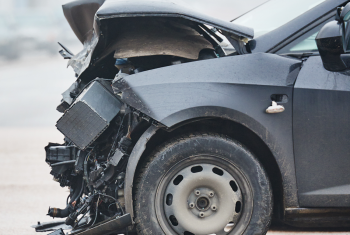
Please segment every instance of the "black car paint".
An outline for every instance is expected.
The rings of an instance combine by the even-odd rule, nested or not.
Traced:
[[[124,90],[124,100],[137,101],[131,105],[168,127],[184,120],[214,115],[231,119],[252,128],[268,145],[274,153],[284,178],[284,208],[311,207],[340,207],[348,204],[348,198],[346,197],[336,203],[330,201],[340,198],[330,191],[336,187],[338,179],[342,178],[342,174],[336,174],[336,170],[340,163],[349,165],[348,160],[344,154],[341,162],[330,164],[334,175],[330,176],[326,173],[327,163],[317,164],[313,161],[315,156],[309,153],[318,149],[315,141],[313,146],[307,145],[307,140],[315,136],[304,136],[304,141],[297,138],[298,132],[303,132],[303,128],[311,128],[306,126],[299,128],[306,117],[294,104],[292,113],[296,119],[293,124],[293,131],[288,128],[292,123],[278,120],[284,114],[279,114],[274,117],[264,114],[259,104],[260,113],[252,115],[252,122],[246,116],[242,117],[247,111],[230,113],[227,109],[220,113],[219,109],[223,110],[220,100],[221,96],[225,103],[231,102],[222,96],[222,91],[237,81],[226,82],[221,88],[216,79],[225,71],[228,75],[236,73],[248,73],[249,69],[255,70],[259,68],[258,63],[252,63],[250,69],[248,63],[238,62],[250,55],[238,56],[235,63],[223,63],[225,59],[221,59],[191,63],[190,65],[184,65],[156,70],[126,78],[124,84],[120,84],[119,88]],[[259,51],[266,51],[271,50],[287,38],[291,38],[296,32],[302,33],[306,31],[299,32],[301,27],[311,29],[330,18],[335,12],[335,8],[347,1],[327,1],[315,9],[308,12],[282,27],[268,34],[263,38],[256,39],[256,43],[262,46],[254,48],[252,58],[257,59],[260,55],[255,53]],[[246,94],[265,93],[265,106],[268,106],[268,94],[288,94],[290,103],[284,104],[288,113],[288,107],[293,101],[293,81],[290,90],[287,84],[264,84],[262,77],[266,74],[275,75],[275,70],[266,66],[266,73],[257,73],[256,80],[249,76],[244,76],[244,80],[240,80],[242,87],[239,82],[234,85],[239,91],[232,92],[234,88],[229,93],[230,98],[237,96],[242,103],[236,102],[234,108],[246,106],[251,110],[256,100]],[[321,178],[327,178],[329,192],[316,191],[317,197],[306,195],[309,186],[314,183],[310,178],[317,180],[315,173],[324,168]],[[311,83],[315,83],[319,77],[312,77],[312,72],[308,71],[308,77],[301,77],[301,81],[309,78]],[[190,107],[198,101],[198,92],[202,93],[199,97],[208,102],[194,105],[200,107]],[[341,147],[341,152],[346,153],[345,146],[334,145],[331,149],[335,150]],[[216,85],[219,89],[220,98],[214,95],[217,90],[211,90]],[[330,152],[322,154],[325,161],[329,161]],[[131,191],[132,185],[132,180],[128,180],[126,189]],[[265,120],[271,118],[268,128],[262,124]],[[346,194],[346,188],[342,187],[337,193]],[[189,80],[199,78],[198,83],[191,84]],[[296,102],[305,103],[304,99],[297,97]],[[280,133],[280,136],[271,134],[273,129]],[[220,108],[212,106],[212,102],[218,102]],[[287,147],[273,142],[277,140],[284,143]],[[322,188],[323,181],[319,185],[315,184],[314,188]],[[296,89],[294,95],[301,93],[302,89]],[[332,110],[332,103],[328,103],[328,110]],[[343,180],[345,186],[349,184],[347,178]],[[209,84],[200,84],[207,78]],[[298,75],[299,70],[294,70],[294,77]],[[263,86],[270,85],[270,89],[277,89],[272,91]],[[254,90],[253,85],[260,85],[258,89]],[[281,121],[284,125],[279,126],[277,121]],[[132,211],[132,201],[128,207]],[[311,60],[319,59],[321,57],[315,57]],[[294,132],[294,139],[289,139],[285,136],[292,138]],[[297,168],[297,178],[294,172]],[[297,27],[290,27],[293,23]],[[295,158],[296,166],[294,166],[294,154]],[[323,214],[317,210],[316,214]],[[237,64],[239,68],[233,69]],[[168,83],[166,90],[164,84]],[[293,147],[295,147],[295,152],[293,155]],[[209,92],[211,99],[207,97]],[[183,108],[183,111],[175,110]],[[299,151],[305,151],[304,155]],[[310,154],[305,156],[306,151]],[[311,160],[306,164],[307,159]],[[288,72],[292,72],[288,67]],[[283,90],[283,86],[288,89]],[[334,115],[332,120],[336,120]],[[296,146],[292,146],[294,141]],[[135,172],[131,170],[131,175]]]
[[[306,62],[305,62],[296,82],[294,89],[293,110],[293,125],[295,160],[298,186],[299,201],[300,207],[340,207],[349,206],[350,200],[350,159],[349,155],[350,149],[349,141],[350,131],[350,80],[349,73],[339,72],[331,72],[324,69],[320,56],[310,57]]]
[[[253,55],[247,55],[196,62],[153,70],[129,76],[113,84],[114,88],[123,92],[122,100],[132,107],[170,128],[183,122],[204,117],[217,117],[231,120],[243,124],[257,134],[270,148],[278,163],[283,176],[285,196],[284,201],[286,207],[298,207],[293,150],[292,131],[292,111],[293,85],[298,74],[301,64],[300,60],[269,54],[258,53]],[[273,94],[287,95],[289,101],[283,104],[287,110],[283,113],[274,115],[265,113],[265,109],[271,104],[271,98]]]
[[[319,53],[323,62],[324,68],[329,71],[343,71],[347,69],[347,59],[348,55],[345,55],[344,50],[343,44],[343,40],[345,37],[341,34],[343,34],[342,29],[342,24],[335,20],[334,20],[324,25],[317,35],[316,39],[318,50],[319,48]]]
[[[115,86],[124,92],[123,97],[124,101],[167,127],[174,127],[183,122],[205,117],[218,117],[228,119],[245,125],[260,137],[273,152],[283,177],[284,199],[284,208],[289,208],[289,212],[298,207],[325,207],[348,206],[348,197],[344,197],[335,204],[331,200],[338,200],[340,196],[332,193],[333,187],[350,184],[336,169],[341,164],[341,173],[345,172],[343,165],[349,166],[349,160],[345,158],[348,151],[346,141],[348,136],[346,131],[335,133],[334,145],[327,152],[322,148],[318,148],[319,144],[316,140],[325,134],[313,125],[306,125],[305,118],[310,117],[328,127],[347,127],[346,118],[340,120],[336,113],[349,115],[348,109],[328,101],[338,101],[338,97],[345,105],[348,91],[347,74],[333,73],[322,70],[319,79],[314,71],[323,65],[315,63],[320,57],[313,57],[308,60],[297,78],[301,65],[301,61],[275,55],[261,54],[256,52],[275,52],[297,35],[313,28],[333,15],[336,7],[347,2],[343,0],[328,0],[280,28],[254,40],[250,44],[253,54],[191,63],[154,70],[126,77]],[[126,201],[126,211],[132,215],[132,185],[138,162],[150,138],[157,134],[158,127],[150,127],[137,142],[128,162],[125,190],[129,200]],[[288,102],[283,104],[287,110],[283,113],[277,114],[267,114],[263,111],[271,104],[271,97],[275,94],[288,95]],[[331,88],[325,86],[331,77],[336,81],[341,81],[347,86],[345,91],[338,85]],[[335,164],[330,157],[340,149],[342,160]],[[114,14],[105,10],[102,20],[107,20]],[[324,182],[317,182],[316,173],[323,172],[320,177]],[[312,105],[316,103],[320,105],[312,109],[304,104]],[[344,188],[339,188],[340,195],[346,195]],[[328,142],[328,138],[323,136],[321,143]],[[141,10],[132,17],[144,15]],[[323,102],[327,111],[328,117],[323,112]],[[195,17],[185,19],[196,21]],[[327,173],[328,165],[332,174]],[[169,13],[166,17],[175,17]],[[322,163],[318,164],[318,159],[322,159]],[[325,189],[326,193],[317,190]],[[97,20],[94,25],[101,24]],[[292,88],[296,80],[296,88]],[[341,185],[334,184],[341,181]],[[309,191],[310,185],[313,191]],[[320,155],[312,154],[316,152]]]
[[[283,87],[292,87],[297,75],[294,70],[302,65],[300,60],[269,54],[258,53],[254,55],[250,54],[237,57],[229,57],[212,60],[201,61],[162,68],[128,76],[114,83],[114,88],[123,92],[122,98],[126,103],[159,122],[169,127],[185,120],[198,117],[196,113],[187,113],[187,110],[196,107],[203,107],[203,113],[212,113],[207,110],[208,107],[230,107],[230,103],[240,101],[235,99],[229,100],[226,99],[236,94],[244,100],[245,92],[237,91],[231,93],[232,85],[240,85],[248,87],[254,87],[255,85]],[[270,94],[267,98],[267,106],[271,104]],[[219,88],[213,89],[216,85]],[[221,93],[221,97],[217,95]]]

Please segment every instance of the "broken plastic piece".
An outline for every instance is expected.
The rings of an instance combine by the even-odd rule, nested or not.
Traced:
[[[60,43],[58,41],[58,43],[62,48],[64,50],[60,50],[59,52],[61,56],[65,59],[71,59],[74,55],[72,52]]]
[[[65,234],[62,229],[62,228],[59,229],[49,234],[50,235],[64,235]]]

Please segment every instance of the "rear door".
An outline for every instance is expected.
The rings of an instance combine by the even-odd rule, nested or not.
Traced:
[[[299,200],[300,207],[337,207],[350,206],[350,72],[344,73],[334,72],[330,72],[324,69],[320,56],[312,56],[305,61],[295,84],[293,99],[293,137]]]

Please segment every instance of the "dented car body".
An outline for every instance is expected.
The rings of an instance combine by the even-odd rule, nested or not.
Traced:
[[[63,144],[50,143],[46,148],[46,161],[52,168],[51,173],[61,186],[71,188],[66,208],[49,208],[48,216],[66,219],[52,223],[43,223],[35,226],[37,231],[54,231],[53,234],[64,234],[63,229],[69,229],[69,234],[116,234],[120,233],[155,234],[265,234],[272,219],[295,226],[349,226],[349,173],[344,167],[350,163],[348,156],[349,112],[348,98],[350,89],[346,49],[337,51],[329,46],[348,45],[346,36],[340,37],[339,32],[347,35],[347,1],[325,1],[283,26],[255,39],[252,28],[206,16],[168,2],[97,0],[78,0],[63,6],[64,13],[73,30],[84,46],[83,50],[75,55],[63,46],[61,54],[75,71],[77,79],[63,95],[62,103],[56,109],[64,114],[57,122],[56,128],[66,136]],[[318,51],[295,50],[296,43],[321,29],[316,39]],[[293,23],[299,25],[302,18],[308,18],[309,22],[302,21],[306,26],[297,30],[287,25]],[[220,45],[225,40],[235,49],[231,55]],[[275,31],[285,37],[270,45]],[[340,45],[327,44],[329,37]],[[339,64],[332,63],[336,57]]]

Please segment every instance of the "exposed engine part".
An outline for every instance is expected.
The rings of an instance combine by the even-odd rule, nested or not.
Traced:
[[[115,168],[113,167],[108,167],[103,173],[101,178],[94,182],[91,182],[91,184],[92,184],[94,188],[98,188],[105,184],[105,182],[109,181],[114,175],[115,171]]]
[[[59,182],[61,187],[70,186],[72,185],[72,182],[75,175],[76,177],[76,175],[72,170],[76,160],[72,160],[70,161],[66,161],[53,164],[51,164],[52,169],[50,173],[50,174],[54,176],[54,180],[58,182]]]
[[[111,121],[111,125],[115,125],[114,131],[108,131],[101,134],[109,141],[100,141],[97,139],[92,147],[85,151],[79,149],[71,145],[72,141],[67,139],[65,145],[55,144],[50,144],[46,149],[48,162],[52,168],[52,173],[61,186],[71,186],[70,200],[66,208],[62,209],[54,208],[49,209],[48,216],[55,217],[66,218],[66,225],[71,225],[75,229],[86,227],[92,227],[102,221],[115,216],[120,216],[124,214],[124,209],[125,203],[123,186],[124,188],[125,169],[128,157],[133,146],[133,142],[131,138],[132,132],[143,120],[133,114],[129,108],[124,107],[118,116]],[[114,157],[120,154],[118,161]],[[84,91],[81,95],[85,95]],[[75,159],[71,160],[65,161],[68,159]]]
[[[124,189],[125,172],[121,172],[117,177],[116,184],[117,186],[115,190],[115,198],[117,198],[120,203],[120,205],[123,209],[125,206]]]
[[[63,146],[60,144],[53,143],[49,143],[48,146],[45,147],[46,153],[46,162],[51,163],[55,163],[65,161],[75,160],[77,155],[78,149],[73,146]]]
[[[119,143],[118,147],[120,151],[127,155],[129,155],[131,150],[130,148],[132,145],[132,139],[131,141],[130,137],[125,136],[123,137],[122,137]]]
[[[76,176],[76,172],[72,171],[77,161],[76,160],[79,156],[79,151],[76,147],[72,146],[66,146],[59,144],[53,143],[49,143],[49,145],[45,147],[46,153],[46,162],[50,165],[52,169],[50,174],[54,176],[54,180],[60,183],[60,187],[71,186],[73,185]]]
[[[77,201],[81,196],[83,192],[85,183],[82,177],[77,177],[75,184],[71,187],[74,188],[71,192],[70,196],[71,200],[70,201],[67,205],[65,209],[51,208],[49,208],[48,213],[49,216],[54,217],[64,218],[68,216],[74,209],[74,207]]]
[[[110,87],[106,81],[100,80],[95,80],[80,94],[71,107],[57,122],[56,127],[80,149],[84,150],[104,132],[112,120],[119,112],[122,104],[115,95],[114,96]]]
[[[80,150],[79,150],[77,154],[77,156],[75,164],[75,173],[79,174],[82,173],[83,173],[84,167],[84,161],[87,154],[86,150],[85,152]]]
[[[82,218],[78,221],[76,221],[77,217],[81,214],[84,213],[84,216],[88,212],[90,211],[91,203],[93,202],[94,198],[95,195],[94,195],[87,197],[87,196],[82,198],[79,204],[79,205],[75,206],[79,209],[77,209],[69,215],[66,219],[66,225],[77,226]]]
[[[90,172],[89,178],[90,182],[94,182],[99,178],[97,177],[101,177],[101,174],[104,170],[105,169],[101,167],[96,170]]]
[[[121,151],[118,149],[117,149],[114,155],[109,159],[109,163],[113,165],[113,166],[117,166],[118,164],[125,154]]]
[[[112,226],[117,223],[118,219],[112,219],[124,215],[125,205],[124,191],[125,169],[134,143],[132,139],[135,130],[141,130],[156,122],[147,116],[136,111],[125,105],[121,106],[117,105],[111,106],[112,101],[106,106],[101,105],[101,101],[109,101],[114,99],[118,99],[115,94],[110,94],[112,89],[110,80],[99,79],[94,81],[87,85],[77,97],[73,103],[72,107],[63,115],[59,122],[63,120],[71,112],[77,112],[77,124],[72,120],[60,123],[67,130],[65,144],[49,144],[46,148],[48,164],[52,167],[51,173],[56,181],[58,181],[62,187],[69,186],[71,191],[67,205],[65,209],[53,208],[49,208],[48,215],[52,217],[66,218],[65,224],[72,227],[72,232],[85,230],[89,231],[102,223],[114,223],[107,226]],[[98,133],[90,130],[94,130],[96,123],[85,123],[84,128],[89,131],[86,137],[79,132],[79,136],[69,135],[74,127],[73,124],[78,125],[81,121],[82,117],[89,115],[88,113],[73,109],[78,102],[87,107],[91,110],[90,115],[104,117],[112,112],[116,112],[116,116],[111,115],[106,124],[108,128]],[[82,143],[84,138],[94,139],[90,145],[83,149],[76,143]],[[114,111],[106,110],[106,107],[115,109]],[[91,99],[99,97],[98,102]]]
[[[197,60],[199,56],[199,52],[204,49],[209,49],[214,50],[213,46],[210,42],[200,35],[197,31],[190,27],[173,20],[165,19],[147,18],[141,21],[137,19],[127,19],[127,22],[119,24],[126,27],[120,27],[119,34],[120,36],[116,38],[113,49],[115,49],[114,58],[127,58],[160,55],[167,55],[185,58],[193,60]]]
[[[127,58],[123,58],[121,59],[116,59],[115,66],[119,69],[119,73],[130,74],[134,71],[135,68],[134,67],[131,63]]]

